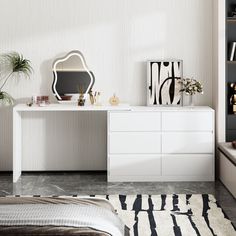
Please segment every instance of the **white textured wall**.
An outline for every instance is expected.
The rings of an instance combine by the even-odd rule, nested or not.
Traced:
[[[226,12],[225,5],[226,7],[225,0],[214,0],[214,19],[213,44],[214,48],[213,53],[213,92],[214,90],[213,97],[213,106],[216,111],[216,142],[225,142],[226,120],[225,119],[225,99],[226,95],[225,93],[226,89],[225,88],[226,84],[225,71],[225,63],[226,59],[225,44],[226,46],[225,37],[226,32],[225,23]]]
[[[136,105],[145,105],[146,59],[182,59],[184,63],[184,76],[192,76],[204,83],[205,93],[197,98],[197,105],[212,105],[212,10],[213,0],[72,0],[0,0],[0,53],[14,50],[20,52],[32,61],[34,69],[34,74],[31,81],[24,80],[17,84],[13,82],[8,84],[6,88],[14,97],[19,99],[29,97],[33,94],[51,94],[52,75],[51,70],[52,61],[57,57],[71,50],[78,49],[84,54],[88,65],[96,76],[95,88],[101,91],[105,102],[114,91],[124,102]],[[10,170],[12,166],[12,147],[12,121],[11,112],[6,109],[0,109],[0,170]],[[33,128],[38,124],[34,118],[34,126],[29,119],[26,125]],[[24,163],[33,158],[25,151]],[[24,140],[28,140],[31,132],[24,132]],[[33,157],[39,160],[46,157],[39,156],[40,150]],[[75,159],[74,155],[71,159],[72,166]],[[35,149],[43,147],[29,146]],[[62,118],[55,122],[60,123]],[[24,148],[29,147],[24,143]],[[106,154],[104,149],[104,159]],[[103,148],[105,143],[104,139]]]

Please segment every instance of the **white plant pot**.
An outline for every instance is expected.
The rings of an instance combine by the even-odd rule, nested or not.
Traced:
[[[183,99],[183,106],[194,106],[194,95],[190,95],[184,94]]]

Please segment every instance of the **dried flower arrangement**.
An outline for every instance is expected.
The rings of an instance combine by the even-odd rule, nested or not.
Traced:
[[[203,88],[202,84],[198,81],[194,79],[187,78],[183,78],[179,83],[181,83],[182,87],[183,88],[179,91],[182,92],[183,92],[188,95],[195,95],[197,93],[203,94]]]

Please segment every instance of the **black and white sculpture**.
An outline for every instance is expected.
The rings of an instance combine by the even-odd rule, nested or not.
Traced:
[[[180,91],[181,85],[179,82],[183,76],[183,64],[181,60],[176,61],[148,61],[147,66],[147,74],[148,72],[147,81],[147,105],[182,105],[182,96]]]
[[[54,79],[52,87],[53,92],[56,98],[61,102],[65,96],[71,96],[73,100],[77,99],[80,93],[87,95],[92,88],[94,84],[95,80],[93,73],[89,69],[84,58],[83,54],[79,51],[75,50],[70,52],[63,57],[56,59],[53,64],[53,73]]]

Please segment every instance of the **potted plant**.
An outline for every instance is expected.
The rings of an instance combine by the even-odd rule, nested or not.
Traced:
[[[29,77],[32,72],[31,62],[27,59],[26,59],[20,54],[16,52],[9,52],[11,53],[4,54],[0,56],[0,58],[1,66],[5,68],[6,69],[5,74],[7,71],[7,75],[2,78],[0,77],[0,104],[3,105],[12,105],[14,104],[14,100],[12,96],[8,93],[6,91],[2,91],[7,82],[10,78],[14,78],[17,74],[19,78],[21,74],[24,77]],[[3,72],[2,70],[0,75],[1,77],[3,73]]]
[[[182,92],[189,97],[189,104],[187,105],[194,106],[193,96],[198,93],[203,94],[203,88],[202,84],[198,81],[194,79],[187,78],[183,78],[179,83],[181,83],[182,87],[183,88],[179,91]]]

